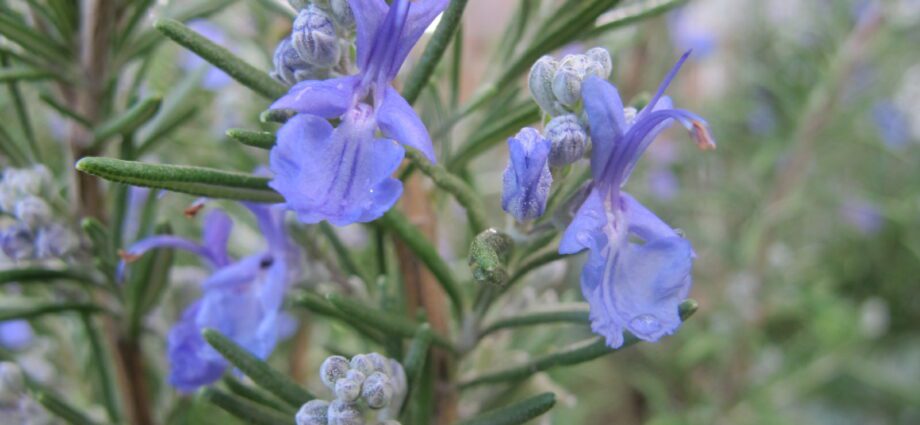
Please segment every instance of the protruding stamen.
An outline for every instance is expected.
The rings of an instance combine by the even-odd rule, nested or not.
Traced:
[[[126,263],[131,263],[136,261],[142,256],[140,255],[136,255],[124,250],[118,250],[118,256]]]
[[[692,121],[692,127],[691,134],[699,149],[704,150],[714,150],[716,146],[715,142],[707,127],[703,122],[694,120],[696,121]]]
[[[196,217],[199,212],[203,209],[205,205],[204,202],[195,202],[184,210],[183,215],[184,213],[185,217],[190,219]]]

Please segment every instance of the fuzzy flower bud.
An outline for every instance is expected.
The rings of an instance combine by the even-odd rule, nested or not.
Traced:
[[[288,85],[293,85],[300,81],[318,78],[322,76],[323,72],[304,60],[293,46],[289,38],[285,38],[278,44],[273,57],[274,69],[271,73],[272,77],[281,82]]]
[[[529,76],[529,89],[534,99],[545,113],[552,115],[558,115],[564,112],[563,108],[559,105],[553,92],[553,81],[559,65],[551,56],[544,56],[535,62],[531,69]]]
[[[329,405],[328,414],[328,425],[364,425],[365,423],[362,413],[358,410],[357,406],[340,400],[335,400]]]
[[[508,276],[506,266],[512,251],[513,243],[510,237],[506,234],[490,228],[477,235],[471,244],[468,262],[475,280],[481,282],[497,285],[503,285],[507,280]]]
[[[341,356],[330,356],[324,360],[320,368],[320,378],[324,385],[334,391],[338,380],[346,377],[350,368],[348,360]]]
[[[329,0],[330,6],[334,18],[343,28],[352,29],[355,27],[355,18],[352,10],[347,0]]]
[[[388,376],[382,372],[376,372],[367,377],[362,388],[362,397],[371,409],[380,409],[386,407],[390,402],[393,396],[393,389]]]
[[[387,358],[377,353],[371,353],[367,354],[359,354],[352,357],[350,364],[351,368],[362,372],[365,376],[369,376],[375,372],[388,373]]]
[[[589,68],[593,69],[595,66],[600,68],[602,72],[601,74],[595,74],[604,79],[609,78],[612,72],[613,65],[611,55],[606,49],[599,47],[595,47],[587,51],[585,55],[589,63]]]
[[[302,59],[311,64],[321,67],[331,67],[338,62],[340,54],[339,44],[334,23],[327,13],[314,6],[311,6],[300,11],[294,22],[292,32],[292,44]]]
[[[328,425],[328,414],[330,403],[324,400],[315,399],[306,403],[300,408],[295,417],[296,425]]]
[[[16,203],[14,209],[14,215],[24,224],[32,230],[50,220],[51,213],[50,208],[44,200],[35,196],[26,196]]]
[[[53,223],[50,225],[42,228],[36,232],[34,242],[35,256],[39,258],[60,258],[65,256],[77,249],[79,245],[78,237],[68,228],[58,223]]]
[[[587,142],[587,134],[585,130],[581,125],[577,117],[573,114],[568,114],[553,118],[548,124],[545,129],[545,137],[550,140],[551,146],[551,150],[549,156],[549,163],[553,168],[570,164],[581,158],[584,154]]]
[[[546,206],[547,198],[552,182],[552,177],[548,164],[548,157],[551,147],[550,142],[541,135],[537,130],[528,127],[523,129],[515,136],[508,140],[510,159],[503,176],[502,208],[521,222],[535,219],[543,215]]]
[[[335,388],[334,390],[336,399],[348,402],[353,402],[358,399],[361,394],[362,389],[362,385],[365,380],[365,376],[362,372],[355,370],[349,370],[345,378],[338,379],[335,383]]]
[[[15,261],[31,258],[34,254],[34,237],[30,230],[21,224],[17,224],[0,231],[0,250],[9,258]]]

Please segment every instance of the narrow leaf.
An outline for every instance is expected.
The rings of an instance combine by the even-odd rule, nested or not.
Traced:
[[[453,195],[459,204],[465,208],[474,234],[478,234],[489,226],[484,206],[479,195],[459,177],[451,173],[441,165],[432,163],[419,152],[411,148],[406,150],[406,155],[410,161],[432,180],[438,187]]]
[[[587,308],[581,308],[529,313],[507,318],[497,320],[487,327],[481,332],[481,337],[502,329],[517,327],[539,325],[550,323],[568,322],[573,323],[589,323],[589,312]]]
[[[12,41],[20,45],[24,51],[33,53],[55,63],[60,63],[62,59],[69,57],[68,52],[64,47],[53,42],[47,37],[24,24],[22,20],[7,13],[0,11],[0,34]]]
[[[268,99],[273,100],[278,98],[287,92],[287,88],[282,84],[274,80],[266,73],[254,67],[235,55],[227,49],[216,44],[186,26],[180,22],[172,19],[159,19],[154,23],[155,28],[174,41],[198,55],[244,85]]]
[[[409,383],[413,383],[420,376],[424,367],[428,351],[432,338],[432,330],[427,323],[418,327],[404,359],[402,363],[405,369]]]
[[[276,138],[273,133],[265,131],[257,131],[235,128],[231,128],[226,131],[227,136],[245,145],[267,150],[272,148],[275,144]]]
[[[480,376],[461,383],[460,388],[467,388],[484,384],[521,380],[529,377],[538,372],[560,367],[573,365],[589,361],[610,353],[624,349],[638,342],[638,338],[629,333],[625,333],[624,343],[619,349],[612,349],[607,346],[603,337],[590,339],[573,345],[565,349],[539,357],[520,365],[493,372],[488,372]],[[681,319],[685,320],[696,311],[698,304],[693,300],[686,300],[679,307]]]
[[[687,0],[647,0],[641,2],[633,3],[620,8],[616,9],[609,14],[609,20],[603,24],[599,25],[587,32],[581,35],[579,39],[587,39],[592,38],[616,29],[625,27],[634,23],[662,14],[687,2]]]
[[[458,316],[464,311],[459,287],[453,277],[449,267],[440,256],[437,250],[416,227],[411,224],[402,214],[395,210],[390,210],[378,221],[391,231],[410,248],[432,273],[450,299],[455,311]]]
[[[330,294],[326,297],[335,307],[359,321],[379,330],[387,334],[406,338],[410,338],[414,337],[418,329],[419,325],[410,319],[383,311],[369,307],[338,294]],[[432,333],[432,341],[436,344],[452,351],[456,351],[452,344],[442,336]]]
[[[485,127],[473,135],[466,144],[461,146],[448,162],[447,167],[450,171],[455,171],[465,166],[473,159],[493,147],[518,131],[524,126],[539,121],[540,117],[540,109],[533,101],[528,103],[510,108],[509,113],[495,120],[493,124]]]
[[[267,186],[269,178],[199,167],[157,164],[151,164],[100,157],[86,157],[77,162],[76,169],[115,182],[139,186],[163,189],[205,197],[242,200],[265,203],[283,202],[283,198]]]
[[[455,425],[514,425],[523,424],[547,412],[554,406],[556,401],[553,393],[548,392],[524,400],[505,407],[490,411],[467,420],[461,422]]]
[[[423,88],[427,84],[449,43],[460,25],[467,0],[453,0],[443,14],[439,24],[427,45],[418,63],[412,70],[406,81],[402,94],[409,104],[414,104]]]
[[[12,320],[20,320],[31,319],[45,315],[53,314],[79,312],[80,313],[95,313],[104,312],[103,308],[97,305],[88,303],[52,303],[50,304],[40,304],[29,306],[16,307],[7,309],[0,309],[0,322]]]
[[[162,248],[155,250],[151,253],[142,257],[131,266],[130,280],[126,283],[125,288],[127,294],[129,318],[127,322],[127,330],[129,337],[136,338],[140,336],[142,322],[147,313],[157,305],[169,283],[169,275],[174,259],[174,249]],[[170,234],[171,230],[168,223],[158,227],[155,233],[159,235]]]
[[[103,400],[109,419],[113,423],[120,423],[120,418],[119,403],[117,397],[111,370],[113,363],[104,350],[101,341],[101,337],[97,329],[93,324],[91,316],[84,313],[81,317],[94,360],[95,365],[94,368],[98,374],[99,384],[103,394]]]
[[[276,398],[257,389],[249,386],[243,383],[231,376],[228,375],[223,378],[223,381],[228,390],[241,397],[279,412],[289,413],[293,414],[297,411]]]
[[[294,297],[294,304],[307,309],[316,314],[336,319],[350,326],[367,338],[382,345],[385,342],[383,336],[376,330],[369,327],[355,318],[348,315],[337,308],[325,299],[311,293],[304,292]]]
[[[129,133],[135,130],[148,121],[155,115],[159,108],[162,101],[161,97],[150,97],[136,103],[122,113],[102,123],[94,132],[94,145],[99,145],[109,138],[115,135]]]
[[[50,412],[56,416],[64,420],[69,424],[74,425],[94,425],[95,423],[80,411],[66,402],[58,396],[48,391],[37,391],[33,397]]]
[[[75,270],[69,269],[51,269],[45,268],[33,267],[29,268],[9,269],[0,271],[0,286],[11,283],[31,284],[32,283],[40,284],[53,283],[57,281],[70,281],[90,286],[94,286],[94,282],[92,278]]]
[[[213,329],[205,329],[202,333],[204,339],[228,361],[235,366],[258,385],[296,408],[313,399],[314,396],[284,375],[271,367],[242,347]]]
[[[228,394],[222,391],[212,388],[206,388],[201,393],[204,398],[232,415],[249,424],[262,425],[291,425],[294,421],[293,417],[267,408],[248,400]]]
[[[11,66],[13,67],[0,68],[0,83],[4,83],[12,81],[33,81],[59,77],[61,76],[44,70],[23,66]]]
[[[87,119],[69,108],[59,103],[49,94],[45,93],[41,93],[39,97],[44,103],[60,114],[67,117],[88,129],[92,127],[92,123]]]

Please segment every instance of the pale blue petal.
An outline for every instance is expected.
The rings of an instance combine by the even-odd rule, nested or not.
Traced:
[[[606,214],[601,196],[597,190],[592,190],[576,213],[575,217],[564,232],[558,250],[559,254],[573,254],[586,249],[598,249],[606,244],[606,237],[602,230],[607,221]]]
[[[233,225],[233,221],[227,214],[220,210],[211,210],[205,217],[203,226],[202,237],[203,244],[212,254],[218,266],[223,266],[230,263],[230,259],[227,251],[228,241]]]
[[[357,62],[358,68],[363,71],[367,69],[368,61],[378,30],[386,14],[389,7],[384,0],[348,0],[355,18],[356,30],[356,40]]]
[[[548,194],[552,183],[552,176],[549,169],[548,158],[551,148],[551,142],[544,138],[534,128],[524,128],[514,137],[508,139],[509,152],[509,163],[503,174],[503,183],[502,206],[504,210],[513,216],[519,221],[531,220],[539,217],[544,213]]]
[[[385,95],[377,113],[377,122],[385,137],[395,140],[400,143],[420,151],[432,162],[436,162],[434,150],[430,136],[424,124],[414,110],[398,92],[391,87],[387,87]]]
[[[344,114],[353,103],[356,87],[360,79],[359,75],[323,80],[308,80],[302,81],[292,86],[288,92],[271,105],[270,109],[292,109],[299,113],[319,116],[325,118],[336,118]]]
[[[170,365],[170,369],[168,379],[169,383],[180,391],[186,393],[194,392],[199,387],[213,383],[222,376],[227,364],[223,359],[206,358],[202,355],[209,347],[201,335],[201,329],[196,325],[195,320],[201,304],[197,302],[185,310],[181,319],[170,331],[167,336],[167,355]]]

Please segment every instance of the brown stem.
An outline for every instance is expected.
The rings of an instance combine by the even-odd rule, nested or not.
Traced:
[[[118,351],[122,366],[122,370],[127,372],[126,376],[128,392],[127,396],[132,408],[132,412],[133,424],[142,425],[153,425],[152,414],[150,404],[150,398],[145,373],[144,362],[139,340],[133,339],[118,339]]]
[[[405,286],[406,300],[410,315],[415,315],[419,308],[423,310],[433,330],[443,335],[449,334],[449,308],[445,294],[431,273],[412,253],[403,243],[397,240],[396,244],[397,254]],[[455,365],[452,358],[448,352],[439,348],[432,348],[429,365],[432,369],[435,381],[434,385],[433,410],[435,414],[434,424],[445,425],[455,422],[457,417],[457,396],[453,380],[455,373]],[[428,196],[423,187],[419,175],[414,175],[406,182],[402,200],[402,207],[407,218],[420,229],[425,236],[434,242],[436,222]]]

